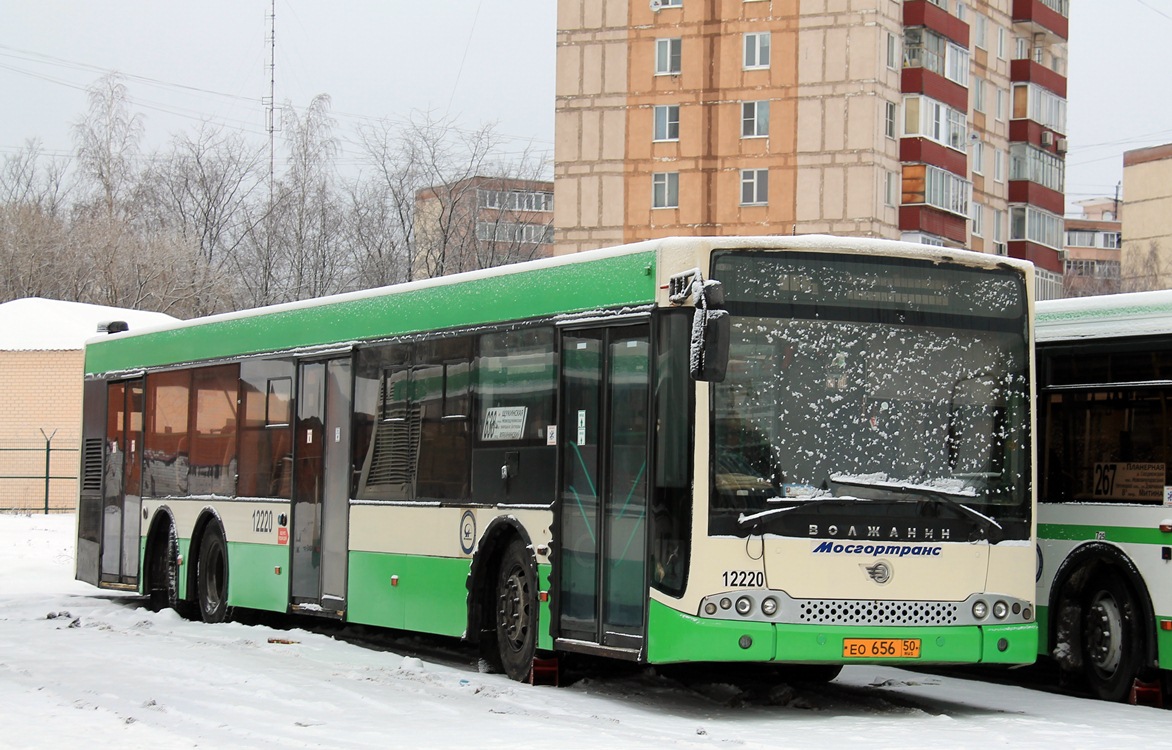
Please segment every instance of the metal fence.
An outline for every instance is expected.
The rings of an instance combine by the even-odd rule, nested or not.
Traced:
[[[52,444],[55,433],[47,434],[42,430],[44,440],[42,445],[20,445],[0,446],[0,512],[53,513],[73,512],[76,506],[77,488],[78,446],[66,447]]]

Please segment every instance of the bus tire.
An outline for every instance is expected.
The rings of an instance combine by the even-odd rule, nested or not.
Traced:
[[[193,618],[194,612],[189,601],[182,600],[179,595],[179,582],[180,570],[178,540],[174,525],[168,522],[166,530],[161,532],[160,537],[155,540],[151,565],[149,600],[151,609],[156,612],[169,608],[188,619]]]
[[[501,558],[495,591],[494,605],[496,638],[501,667],[510,678],[520,681],[528,680],[536,650],[538,618],[536,565],[532,555],[520,539],[515,538],[510,542]]]
[[[1092,577],[1084,590],[1083,598],[1081,639],[1083,651],[1084,672],[1092,692],[1100,699],[1117,702],[1126,700],[1135,679],[1139,676],[1145,647],[1143,630],[1137,600],[1120,576],[1100,573]]]
[[[229,575],[227,549],[223,534],[217,524],[211,523],[203,534],[200,544],[196,576],[200,619],[207,623],[221,623],[230,619],[230,611],[227,604],[228,580]]]

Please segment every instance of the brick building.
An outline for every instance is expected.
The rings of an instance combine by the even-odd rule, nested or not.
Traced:
[[[1040,298],[1061,297],[1063,230],[1068,0],[563,0],[559,1],[555,165],[556,206],[554,220],[559,253],[663,236],[825,233],[890,238],[997,253],[1035,262]]]
[[[0,510],[45,508],[45,486],[46,438],[51,436],[50,476],[63,478],[49,481],[49,505],[54,510],[72,509],[75,504],[80,432],[84,342],[96,334],[99,323],[122,319],[134,329],[176,320],[164,314],[34,298],[27,298],[0,304]]]

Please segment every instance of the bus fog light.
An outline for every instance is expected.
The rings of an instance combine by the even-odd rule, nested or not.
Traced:
[[[715,603],[710,602],[705,605],[704,610],[707,615],[715,615],[717,611],[717,607]]]
[[[972,611],[973,617],[979,620],[982,620],[986,618],[988,614],[988,606],[986,602],[982,600],[978,600],[973,604]]]
[[[761,607],[762,613],[767,616],[771,616],[775,615],[778,609],[778,601],[772,597],[768,597],[762,602]]]
[[[720,608],[724,610],[730,609],[732,605],[730,598],[725,597],[720,600]]]
[[[997,619],[1004,619],[1008,614],[1009,609],[1007,603],[1003,601],[997,601],[993,606],[992,612],[994,617]]]
[[[752,600],[748,597],[743,596],[737,599],[735,607],[737,613],[743,616],[746,616],[751,613],[753,606]]]
[[[1029,607],[1025,607],[1022,612],[1023,619],[1028,622],[1032,619],[1032,609]]]

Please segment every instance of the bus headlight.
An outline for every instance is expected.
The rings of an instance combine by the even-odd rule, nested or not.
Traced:
[[[986,602],[982,600],[978,600],[973,604],[972,613],[975,619],[982,620],[986,618],[988,614],[988,606]]]
[[[772,617],[778,611],[778,600],[772,597],[767,597],[761,604],[761,610],[764,615]]]
[[[1002,601],[997,601],[993,606],[992,612],[994,617],[997,619],[1005,619],[1008,613],[1008,606],[1006,602]]]
[[[751,613],[753,606],[752,600],[749,597],[743,596],[736,600],[735,606],[736,612],[742,616],[746,616]]]

